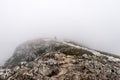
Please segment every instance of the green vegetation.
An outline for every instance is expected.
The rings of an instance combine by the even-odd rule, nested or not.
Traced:
[[[79,56],[77,55],[82,56],[83,54],[94,55],[90,52],[82,49],[73,48],[74,47],[70,47],[68,48],[64,48],[59,51],[67,55],[76,55]]]
[[[32,54],[35,54],[37,56],[41,55],[41,54],[46,52],[46,49],[41,49],[37,50],[37,51]]]
[[[18,65],[25,56],[25,54],[21,54],[23,55],[15,56],[14,57],[11,61],[11,58],[7,60],[4,66],[11,67]]]

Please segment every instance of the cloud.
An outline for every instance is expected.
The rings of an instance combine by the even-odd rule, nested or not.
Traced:
[[[120,37],[119,39],[120,31],[119,32],[120,28],[119,29],[120,23],[120,8],[120,1],[116,0],[99,0],[101,1],[95,0],[45,0],[1,0],[0,3],[0,37],[1,35],[0,44],[0,48],[1,60],[6,59],[6,56],[10,56],[13,52],[16,46],[21,43],[29,39],[37,38],[42,37],[52,37],[56,36],[59,38],[66,38],[74,40],[90,47],[93,48],[109,52],[118,53],[120,52],[120,48],[119,50],[120,44]]]

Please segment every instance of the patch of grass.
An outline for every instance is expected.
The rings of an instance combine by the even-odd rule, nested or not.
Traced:
[[[83,54],[94,55],[90,52],[82,49],[72,48],[74,47],[70,47],[68,48],[64,48],[59,51],[67,55],[71,55],[82,56]]]
[[[32,54],[35,54],[37,56],[41,55],[41,54],[46,52],[46,49],[41,49],[37,50],[37,51]]]
[[[65,45],[62,45],[54,47],[54,50],[57,51],[63,48],[66,48],[70,46]]]
[[[7,67],[13,67],[19,64],[21,61],[25,56],[23,53],[22,55],[18,56],[14,56],[14,59],[11,60],[11,58],[7,60],[4,66]]]

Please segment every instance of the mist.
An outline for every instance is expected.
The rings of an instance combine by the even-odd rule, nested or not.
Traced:
[[[41,38],[52,38],[56,36],[57,38],[64,39],[69,39],[83,44],[88,47],[108,52],[120,55],[120,36],[119,38],[120,32],[120,1],[118,0],[0,0],[0,64],[3,64],[6,59],[10,57],[13,53],[15,48],[20,44],[27,40]]]

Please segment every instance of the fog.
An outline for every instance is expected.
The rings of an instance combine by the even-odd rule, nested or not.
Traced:
[[[85,45],[91,48],[113,53],[119,55],[120,51],[120,1],[118,0],[0,0],[0,64],[3,64],[4,61],[13,54],[14,50],[18,45],[27,40],[39,38],[43,38],[48,37],[52,38],[56,36],[57,38],[64,39],[70,39],[76,41]]]

